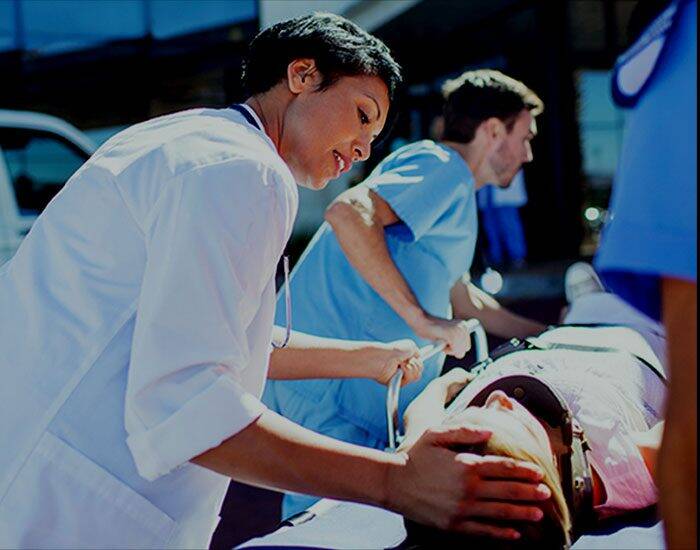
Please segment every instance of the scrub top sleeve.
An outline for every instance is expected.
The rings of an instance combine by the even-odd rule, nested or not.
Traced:
[[[241,380],[245,369],[266,369],[267,364],[250,364],[250,326],[260,309],[263,293],[270,283],[293,221],[294,200],[288,184],[272,171],[253,162],[229,163],[196,169],[169,183],[146,230],[147,263],[137,310],[125,405],[127,441],[140,475],[149,480],[157,478],[237,433],[256,419],[265,409],[257,397],[245,390]]]
[[[460,185],[470,176],[467,172],[456,169],[454,160],[444,151],[436,148],[435,152],[424,152],[397,158],[398,162],[386,170],[371,175],[365,183],[385,200],[411,233],[411,240],[416,241],[428,232],[441,218],[459,196]]]

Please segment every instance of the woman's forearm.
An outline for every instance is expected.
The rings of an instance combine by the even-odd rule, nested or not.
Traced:
[[[287,347],[273,350],[270,359],[268,377],[272,379],[281,379],[285,380],[315,378],[344,378],[361,376],[367,364],[371,348],[369,342],[334,339],[315,336],[293,331]]]
[[[270,411],[266,411],[258,420],[218,446],[193,459],[194,463],[245,483],[277,490],[284,490],[346,500],[351,500],[381,506],[387,506],[386,483],[387,468],[405,463],[405,457],[353,445],[326,437],[301,427]]]
[[[400,354],[395,343],[344,340],[314,336],[299,332],[293,331],[287,347],[274,350],[271,355],[268,375],[269,379],[290,380],[317,378],[354,378],[359,377],[376,378],[379,371],[388,361],[398,360]],[[283,340],[277,336],[282,329],[275,326],[275,340]]]

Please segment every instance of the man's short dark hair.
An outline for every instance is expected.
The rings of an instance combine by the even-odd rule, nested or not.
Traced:
[[[384,43],[344,17],[328,13],[316,13],[280,22],[260,32],[252,41],[243,68],[243,85],[249,96],[267,91],[286,77],[288,64],[297,59],[309,58],[314,60],[323,79],[318,91],[328,88],[342,76],[377,76],[386,84],[391,100],[402,79],[400,66],[392,57],[388,48]]]
[[[456,142],[469,143],[474,139],[477,129],[482,122],[493,117],[502,120],[510,132],[519,113],[524,109],[529,110],[534,117],[543,111],[544,105],[538,96],[521,82],[509,77],[498,71],[489,69],[483,69],[464,72],[460,77],[446,82],[442,89],[445,100],[443,112],[444,120],[444,130],[443,139]]]

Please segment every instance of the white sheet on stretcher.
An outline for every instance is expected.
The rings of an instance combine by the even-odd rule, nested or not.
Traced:
[[[395,547],[406,537],[402,516],[379,508],[359,504],[334,501],[324,499],[309,509],[318,515],[308,522],[292,527],[284,527],[266,536],[253,539],[243,544],[237,548],[251,548],[263,546],[290,547],[299,546],[318,548],[351,549],[383,549]],[[608,535],[584,535],[573,545],[572,550],[586,550],[618,548],[633,548],[641,550],[661,550],[665,548],[662,524],[660,522],[650,527],[626,527]]]
[[[254,539],[245,543],[237,548],[252,548],[258,546],[302,546],[324,548],[353,549],[364,548],[388,548],[398,545],[406,536],[401,515],[379,508],[366,505],[328,500],[324,499],[311,507],[309,511],[318,514],[314,519],[293,527],[284,527],[266,536]]]

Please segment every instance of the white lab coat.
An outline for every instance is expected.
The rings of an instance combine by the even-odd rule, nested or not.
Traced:
[[[232,110],[197,109],[155,119],[127,129],[104,144],[74,176],[40,216],[12,261],[0,269],[0,547],[99,547],[122,548],[207,547],[216,524],[229,479],[187,461],[246,427],[265,410],[259,399],[266,377],[273,319],[275,267],[291,231],[298,200],[294,178],[268,138]]]

